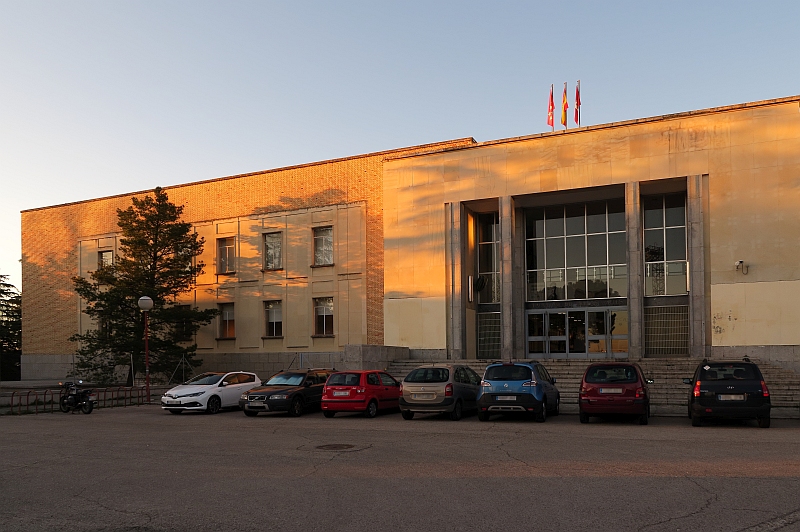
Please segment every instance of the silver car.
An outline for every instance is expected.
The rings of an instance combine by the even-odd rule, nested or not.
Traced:
[[[400,399],[399,404],[403,418],[407,420],[413,419],[415,413],[449,413],[450,419],[456,421],[460,419],[465,411],[478,411],[477,398],[480,388],[480,378],[469,366],[449,364],[426,364],[418,367],[411,371],[402,382]]]

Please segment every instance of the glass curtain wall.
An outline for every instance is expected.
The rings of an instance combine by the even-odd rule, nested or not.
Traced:
[[[501,300],[500,269],[500,229],[498,213],[478,214],[477,221],[477,233],[478,237],[477,264],[478,281],[476,286],[478,307],[477,322],[477,357],[483,359],[499,359],[501,348],[501,315],[499,311],[499,304]]]
[[[685,193],[667,195],[649,196],[643,197],[644,222],[645,286],[645,296],[680,295],[688,293],[687,280],[686,200]]]

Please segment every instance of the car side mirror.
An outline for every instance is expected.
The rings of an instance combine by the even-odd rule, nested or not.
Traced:
[[[228,383],[223,381],[223,382],[220,383],[219,387],[224,387],[228,386]]]
[[[652,379],[646,379],[647,384],[654,384],[654,380]]]
[[[305,381],[304,386],[306,387],[310,387],[312,384],[312,382],[310,381]]]
[[[552,378],[551,381],[552,384],[555,384],[557,382],[556,378]]]
[[[685,378],[681,380],[684,384],[691,385],[693,382],[691,378]]]

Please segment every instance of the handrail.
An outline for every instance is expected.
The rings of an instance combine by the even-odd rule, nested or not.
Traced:
[[[33,389],[29,390],[16,390],[12,391],[7,405],[3,405],[2,409],[8,407],[8,413],[19,415],[31,413],[35,414],[60,411],[60,402],[65,393],[63,389],[56,390],[52,389],[38,390]],[[97,388],[92,389],[97,399],[96,408],[108,408],[134,406],[140,406],[149,402],[145,392],[145,386],[134,386],[130,387],[119,386],[115,387]],[[30,401],[33,395],[33,402]]]

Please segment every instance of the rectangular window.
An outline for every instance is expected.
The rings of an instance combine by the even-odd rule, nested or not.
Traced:
[[[500,284],[500,233],[499,218],[497,213],[483,214],[478,216],[478,240],[477,269],[479,277],[485,279],[478,284],[482,288],[479,292],[479,303],[495,303],[500,302],[501,289]],[[534,255],[531,260],[536,260]]]
[[[98,270],[105,267],[109,267],[113,265],[113,251],[110,250],[98,251]]]
[[[333,297],[326,297],[324,298],[314,298],[314,305],[315,327],[315,335],[320,336],[333,336]]]
[[[314,249],[314,266],[325,266],[334,264],[333,249],[333,227],[318,227],[313,229]]]
[[[229,237],[227,238],[221,238],[217,240],[217,274],[223,274],[231,273],[235,272],[235,237]]]
[[[220,338],[235,338],[235,327],[234,306],[233,302],[219,305],[220,319]]]
[[[687,242],[685,193],[643,197],[644,217],[645,296],[678,295],[687,294]]]
[[[266,325],[266,337],[282,337],[282,306],[281,301],[265,301],[264,305]]]
[[[176,339],[180,342],[187,342],[192,341],[195,330],[190,318],[191,309],[191,305],[177,305],[174,307],[177,319],[175,327]]]
[[[263,245],[263,255],[264,259],[263,270],[276,270],[282,268],[282,232],[276,232],[274,233],[265,233],[263,236],[264,240]]]

